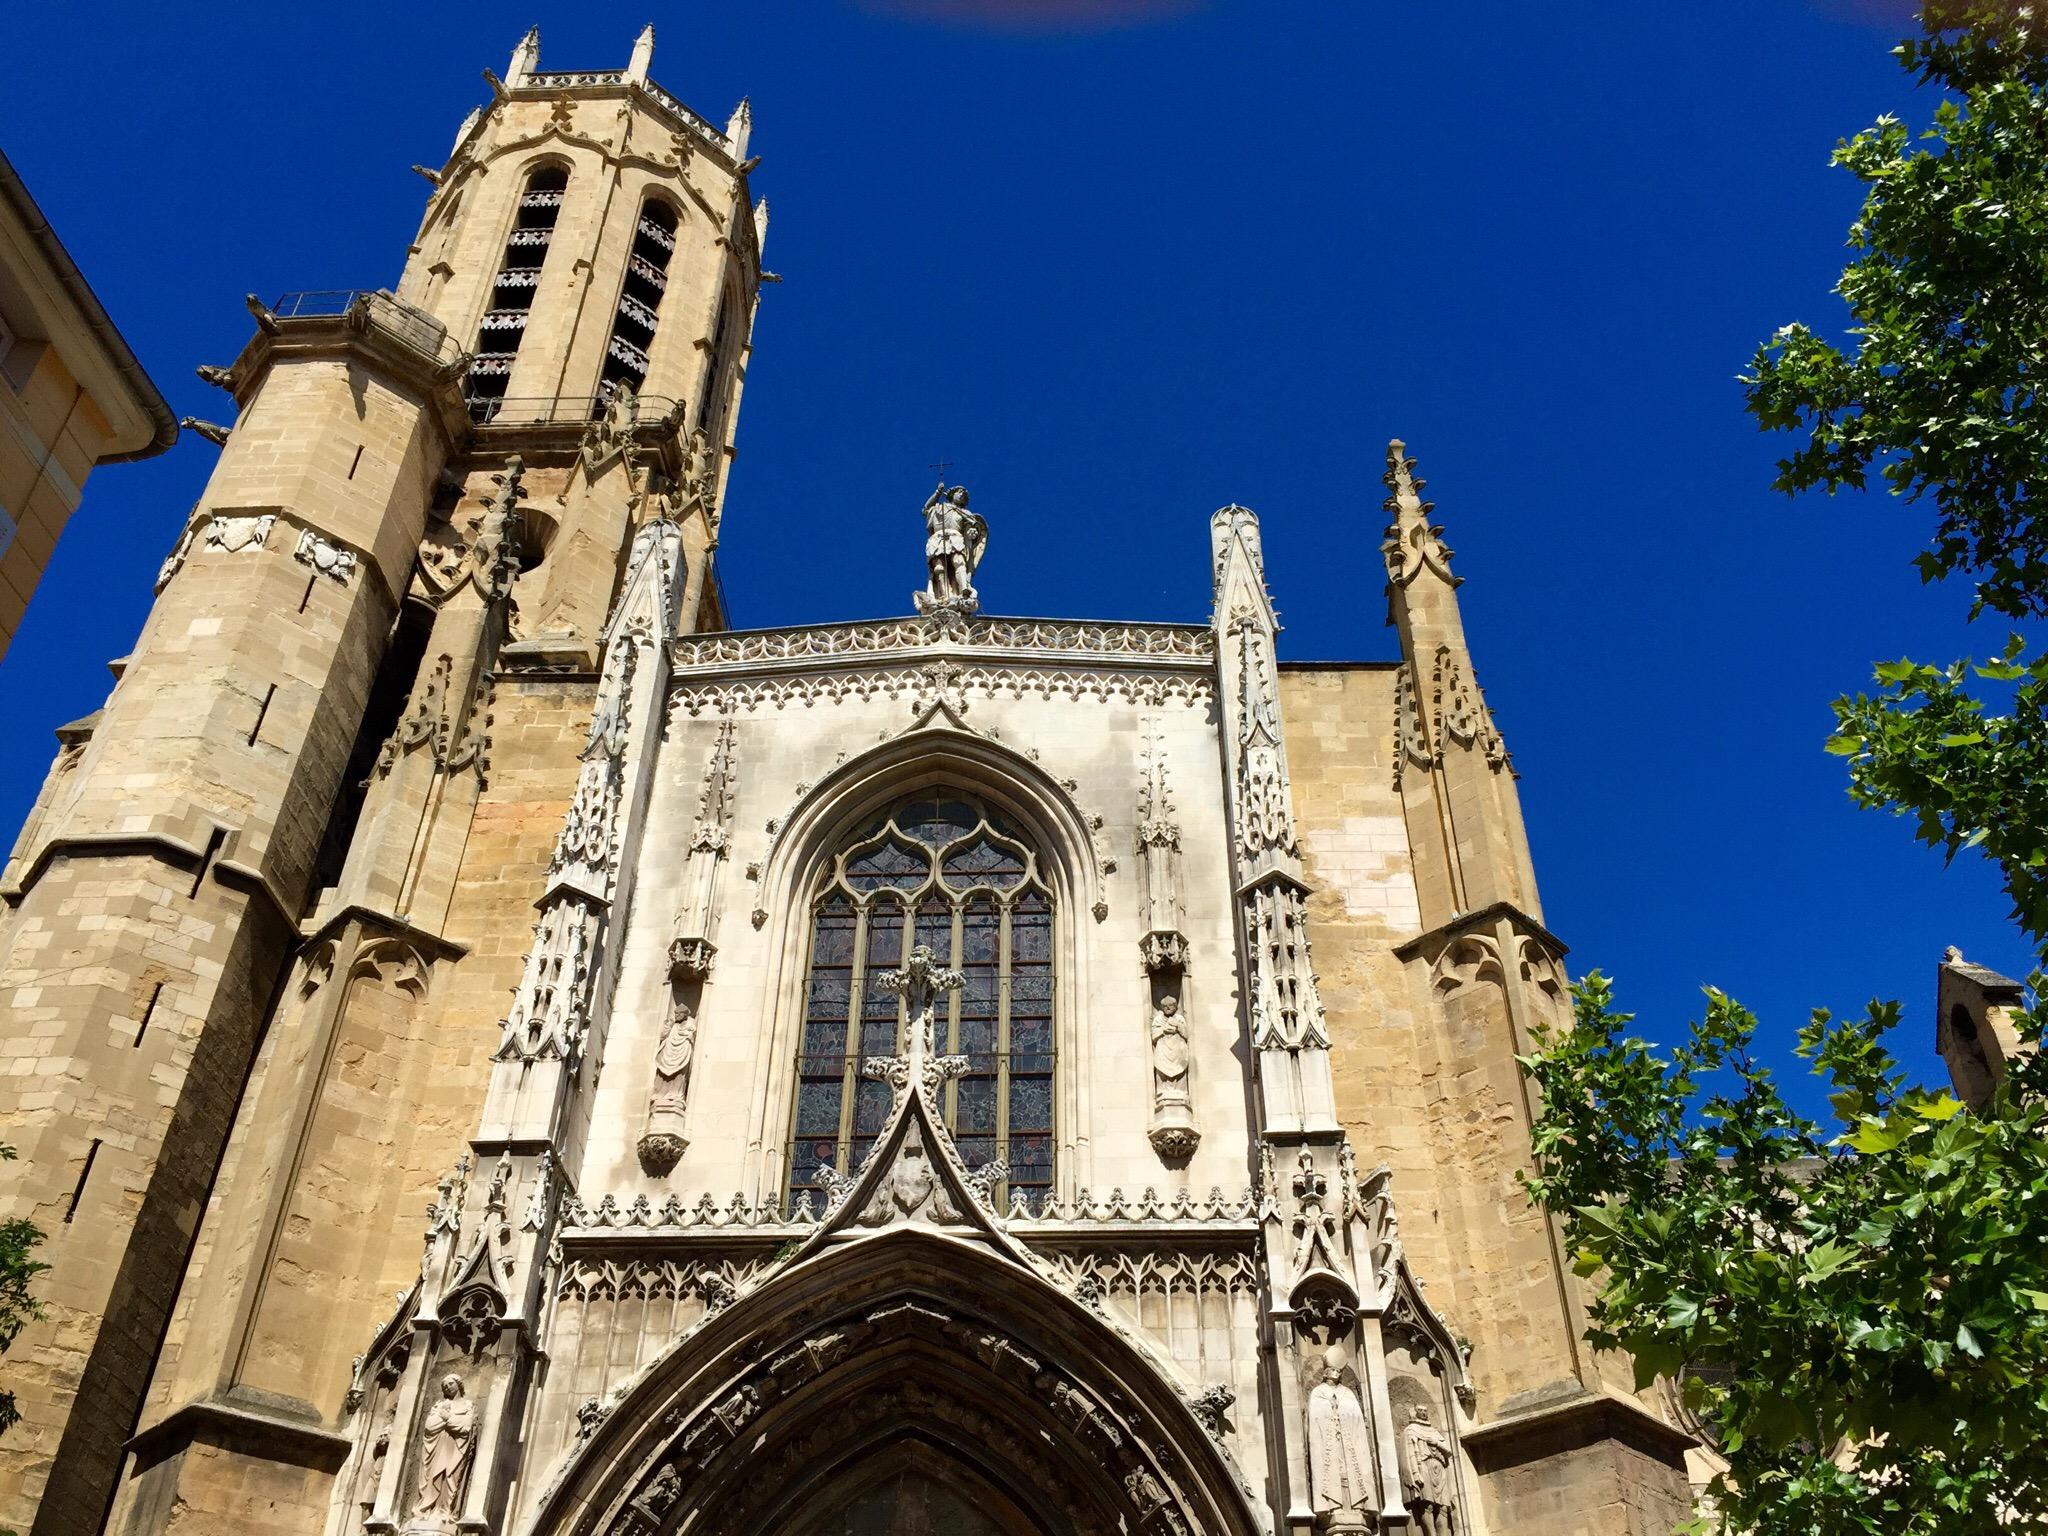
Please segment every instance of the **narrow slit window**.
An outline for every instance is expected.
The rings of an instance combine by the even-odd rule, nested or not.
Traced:
[[[519,199],[514,220],[479,330],[466,387],[471,417],[480,423],[494,419],[502,409],[513,365],[525,331],[567,184],[567,170],[559,166],[542,166],[531,173]]]
[[[63,1219],[65,1224],[72,1223],[81,1204],[88,1180],[102,1142],[98,1137],[91,1142]]]
[[[668,271],[676,244],[677,216],[671,205],[651,198],[642,204],[635,227],[617,307],[601,370],[593,413],[599,413],[612,392],[624,387],[636,394],[643,392],[662,301],[668,284]]]
[[[730,393],[738,326],[734,316],[740,304],[734,292],[728,290],[722,299],[714,323],[702,398],[698,413],[698,424],[715,447],[722,444],[727,405]]]

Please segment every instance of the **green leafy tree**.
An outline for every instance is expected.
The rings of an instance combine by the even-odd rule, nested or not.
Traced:
[[[2014,1064],[1994,1101],[1980,1110],[1909,1082],[1883,1042],[1900,1015],[1895,1003],[1840,1022],[1821,1012],[1798,1034],[1797,1057],[1829,1086],[1833,1115],[1826,1123],[1794,1111],[1755,1052],[1756,1019],[1718,991],[1678,1048],[1663,1054],[1636,1035],[1598,972],[1576,988],[1575,1024],[1524,1061],[1544,1094],[1529,1190],[1562,1221],[1582,1274],[1599,1279],[1589,1337],[1635,1357],[1639,1380],[1673,1379],[1719,1445],[1730,1468],[1712,1492],[1726,1527],[1762,1536],[2003,1532],[2048,1521],[2048,1065],[2037,1055]],[[2027,623],[2048,614],[2048,532],[2036,510],[2048,471],[2048,405],[2036,393],[2048,356],[2048,49],[2029,9],[1967,0],[1929,7],[1897,57],[1939,100],[1921,135],[1888,116],[1834,153],[1866,189],[1839,292],[1852,318],[1846,348],[1795,324],[1760,347],[1744,385],[1759,424],[1803,439],[1779,467],[1779,490],[1863,488],[1874,472],[1900,497],[1933,505],[1934,535],[1916,562],[1926,581],[1960,578],[1973,589],[1971,614]],[[1895,662],[1877,668],[1877,692],[1837,701],[1830,750],[1847,757],[1853,799],[1912,819],[1918,837],[1952,857],[1973,848],[1996,865],[2022,930],[2048,961],[2048,662],[2016,634],[1984,664]],[[2037,1041],[2048,1016],[2038,970],[2022,1031]]]
[[[0,1353],[7,1351],[26,1323],[40,1316],[40,1307],[30,1292],[31,1283],[49,1266],[31,1257],[44,1235],[30,1220],[18,1218],[0,1222]],[[20,1416],[12,1391],[0,1390],[0,1433],[15,1424]],[[17,1155],[13,1147],[0,1143],[0,1161],[13,1161]]]

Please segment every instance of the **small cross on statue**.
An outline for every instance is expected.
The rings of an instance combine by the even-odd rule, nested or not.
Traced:
[[[926,466],[939,472],[941,485],[944,484],[945,472],[953,467],[953,461],[939,461]]]
[[[964,1075],[970,1067],[966,1056],[933,1054],[933,1027],[936,1000],[941,993],[958,990],[965,985],[962,972],[940,966],[929,945],[915,945],[902,968],[881,973],[875,982],[884,992],[904,997],[908,1009],[907,1052],[902,1056],[866,1058],[862,1066],[863,1077],[889,1082],[899,1092],[916,1082],[930,1092],[946,1080]]]

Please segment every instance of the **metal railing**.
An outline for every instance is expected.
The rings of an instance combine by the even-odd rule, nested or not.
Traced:
[[[468,401],[471,417],[479,424],[526,427],[574,425],[580,427],[603,414],[607,393],[594,395],[553,397],[498,397],[474,394]],[[641,427],[651,426],[680,412],[680,403],[670,397],[638,396],[636,420]]]
[[[438,364],[452,362],[461,352],[441,323],[383,290],[310,290],[282,294],[270,310],[279,320],[336,317],[359,312],[401,341]]]

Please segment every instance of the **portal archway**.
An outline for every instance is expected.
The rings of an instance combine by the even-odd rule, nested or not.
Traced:
[[[928,1489],[984,1491],[992,1530],[967,1530],[965,1536],[1247,1536],[1265,1530],[1224,1451],[1202,1428],[1163,1365],[1129,1337],[1022,1264],[996,1242],[908,1223],[821,1248],[708,1319],[656,1363],[573,1458],[525,1528],[533,1536],[741,1536],[770,1531],[846,1536],[845,1521],[874,1515],[860,1500],[894,1467]]]

